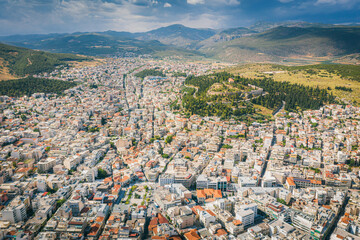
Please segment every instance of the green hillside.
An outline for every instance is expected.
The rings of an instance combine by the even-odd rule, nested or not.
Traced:
[[[218,116],[223,118],[236,117],[241,117],[247,115],[252,115],[256,112],[254,106],[262,106],[273,111],[279,109],[286,101],[285,110],[290,111],[296,111],[300,109],[317,109],[327,103],[335,103],[335,97],[326,89],[321,89],[318,87],[312,87],[299,84],[294,84],[287,82],[279,82],[269,78],[246,78],[225,72],[219,72],[215,74],[202,76],[190,76],[186,78],[185,83],[189,87],[196,87],[198,91],[192,90],[188,90],[185,94],[182,102],[185,113],[192,114],[197,114],[203,116]],[[262,89],[260,94],[253,90],[255,88],[249,88],[249,85],[258,87],[256,90]],[[232,79],[231,83],[228,79]]]
[[[350,102],[354,104],[360,104],[360,65],[330,64],[322,64],[298,66],[288,66],[272,64],[251,64],[245,64],[230,68],[226,70],[235,75],[239,75],[246,78],[252,78],[261,79],[265,77],[270,78],[277,82],[288,82],[292,84],[299,84],[310,87],[316,88],[325,89],[340,100],[346,103]]]
[[[316,65],[294,66],[288,66],[276,65],[278,68],[289,71],[293,71],[293,72],[297,70],[300,71],[304,71],[308,74],[313,75],[318,75],[321,70],[325,70],[326,71],[330,74],[335,74],[343,78],[346,78],[350,80],[359,81],[360,83],[360,66],[353,65],[337,64],[318,64]]]
[[[31,77],[26,77],[28,78],[19,79],[4,81],[0,81],[0,95],[6,95],[12,97],[20,97],[25,95],[30,96],[34,93],[51,93],[62,94],[64,90],[74,87],[78,84],[74,82],[69,82],[60,80],[50,79],[43,79]]]
[[[48,72],[53,71],[56,67],[62,65],[66,65],[70,61],[77,61],[90,60],[87,58],[70,54],[55,54],[41,51],[37,51],[29,49],[3,44],[0,43],[0,57],[3,67],[8,69],[11,75],[21,76],[37,74],[43,72]]]
[[[165,76],[162,71],[154,69],[144,69],[146,70],[142,70],[142,71],[137,73],[136,75],[135,73],[135,76],[140,78],[143,79],[148,76],[156,76],[165,77]]]

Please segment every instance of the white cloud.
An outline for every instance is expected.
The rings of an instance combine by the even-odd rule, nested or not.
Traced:
[[[102,0],[94,0],[90,1],[86,0],[53,0],[51,6],[39,12],[39,7],[38,0],[22,0],[16,1],[8,0],[12,4],[7,4],[6,9],[0,10],[0,17],[3,11],[11,12],[13,16],[9,16],[5,19],[0,19],[0,29],[0,34],[7,35],[20,33],[24,34],[35,33],[63,32],[94,31],[114,30],[121,31],[144,31],[153,28],[159,21],[158,16],[153,13],[154,10],[147,5],[141,5],[146,1],[131,1],[123,0],[116,3],[110,2],[106,2]],[[156,4],[156,1],[147,1],[151,4]],[[25,5],[23,1],[28,1]]]
[[[158,4],[158,1],[156,0],[128,0],[128,2],[129,2],[135,5],[144,6],[154,5]],[[124,2],[127,0],[123,0],[125,1],[121,1]]]
[[[214,6],[230,5],[231,6],[238,5],[240,4],[240,0],[201,0],[202,1],[198,0],[193,0],[191,1],[197,2],[201,2],[203,5],[205,2],[206,1],[206,4],[213,6]],[[191,0],[187,0],[189,4],[189,2]],[[200,3],[196,3],[198,4]]]
[[[239,5],[240,3],[240,1],[238,0],[225,0],[225,4],[228,5]]]
[[[220,16],[207,13],[197,15],[189,14],[185,14],[182,19],[181,19],[177,21],[171,22],[164,24],[164,26],[171,24],[182,24],[189,27],[196,28],[212,28],[216,29],[221,27],[228,21],[227,16]]]
[[[316,5],[326,4],[330,5],[334,5],[341,4],[339,5],[348,4],[352,4],[358,1],[359,0],[317,0],[315,4]]]
[[[5,0],[7,4],[3,4],[0,0],[0,35],[43,33],[62,33],[104,31],[109,30],[120,31],[141,32],[146,31],[176,23],[183,24],[190,27],[205,28],[220,28],[226,25],[228,15],[224,14],[219,17],[219,12],[208,11],[204,12],[196,8],[191,12],[176,11],[176,4],[169,0],[162,1],[158,0],[114,0],[110,1],[98,0],[47,0],[46,4],[39,4],[40,0]],[[212,7],[219,8],[214,2],[216,1],[221,4],[238,4],[238,0],[187,0],[194,4],[196,2],[205,4]],[[168,11],[162,10],[167,7]]]
[[[301,17],[307,15],[318,16],[319,21],[336,21],[336,15],[334,20],[327,16],[322,17],[324,13],[329,15],[337,13],[342,16],[341,22],[354,22],[358,20],[353,12],[359,9],[360,0],[275,0],[284,3],[292,2],[288,4],[275,4],[276,8],[270,8],[263,13],[263,8],[259,5],[259,12],[255,10],[246,11],[240,7],[243,1],[255,2],[250,4],[258,4],[269,0],[192,0],[0,0],[0,35],[61,32],[96,31],[103,31],[108,30],[137,32],[150,30],[155,28],[177,23],[183,24],[190,27],[201,27],[222,28],[230,25],[235,27],[248,21],[252,22],[261,17],[267,19],[271,16],[276,16],[280,20],[308,20]],[[348,17],[343,11],[350,11]],[[188,6],[183,6],[187,2]]]
[[[201,4],[205,4],[205,0],[187,0],[187,3],[192,5]]]

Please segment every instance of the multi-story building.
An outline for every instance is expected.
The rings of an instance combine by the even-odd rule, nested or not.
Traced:
[[[228,182],[225,176],[221,177],[208,177],[205,175],[199,175],[196,181],[196,188],[199,189],[203,189],[207,188],[216,190],[227,191],[228,187]]]
[[[243,224],[245,226],[252,225],[254,223],[255,215],[254,211],[250,209],[246,210],[241,210],[236,212],[236,219],[240,220]]]
[[[52,158],[49,158],[42,160],[37,163],[38,170],[42,172],[46,172],[53,168],[56,164],[56,159]]]
[[[10,221],[12,223],[17,223],[21,221],[25,221],[27,218],[27,209],[28,209],[30,205],[30,201],[29,197],[19,195],[9,203],[7,207],[1,212],[2,216],[2,220]]]
[[[12,223],[16,223],[21,221],[25,221],[27,218],[26,208],[24,204],[20,204],[16,206],[9,206],[2,211],[2,219],[8,221],[9,221]]]

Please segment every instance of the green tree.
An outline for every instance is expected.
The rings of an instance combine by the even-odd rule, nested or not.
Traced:
[[[222,148],[229,149],[234,148],[230,145],[226,144],[222,146]]]
[[[166,137],[165,142],[166,144],[170,144],[172,142],[173,138],[173,137],[174,136],[170,135]]]
[[[4,81],[0,81],[0,95],[5,95],[13,97],[18,97],[26,95],[30,96],[34,93],[51,93],[62,94],[64,90],[69,89],[67,88],[75,87],[78,83],[67,81],[58,80],[52,79],[45,79],[30,77],[26,77],[28,78],[12,80]],[[25,115],[20,117],[25,120],[26,116]]]
[[[162,71],[160,71],[156,69],[146,69],[144,70],[143,70],[135,74],[135,76],[140,78],[143,79],[148,76],[156,76],[165,77],[165,76]]]
[[[107,123],[107,119],[103,117],[101,119],[101,125],[105,125]]]
[[[278,202],[284,205],[287,205],[286,201],[282,199],[278,198],[277,197],[277,202]]]
[[[98,179],[103,179],[107,177],[108,175],[106,171],[101,168],[98,168]]]
[[[64,202],[65,204],[66,200],[67,199],[60,199],[56,201],[56,207],[57,209],[61,207]]]

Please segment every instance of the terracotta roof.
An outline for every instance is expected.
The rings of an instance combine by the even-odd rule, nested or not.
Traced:
[[[206,210],[206,212],[207,212],[212,216],[216,216],[215,213],[210,210]]]
[[[201,190],[197,190],[197,197],[200,198],[204,198],[208,199],[209,198],[213,198],[217,199],[218,198],[222,198],[222,194],[221,190],[208,189],[205,189]]]
[[[292,186],[296,186],[292,177],[288,177],[287,180],[288,185]]]
[[[227,234],[226,230],[222,229],[218,229],[215,235],[219,236],[226,235],[227,235]]]
[[[101,226],[97,223],[93,223],[95,224],[91,225],[90,233],[87,234],[90,236],[96,236],[98,231],[99,231],[100,227]]]
[[[239,220],[235,220],[234,219],[233,224],[237,226],[242,224],[243,223]]]
[[[202,206],[196,205],[192,208],[191,208],[194,213],[194,214],[198,215],[198,211],[196,210],[203,211],[205,210],[201,207]]]
[[[196,229],[192,229],[192,230],[184,234],[184,237],[188,240],[199,240],[201,239],[199,235],[198,236],[197,231]]]

